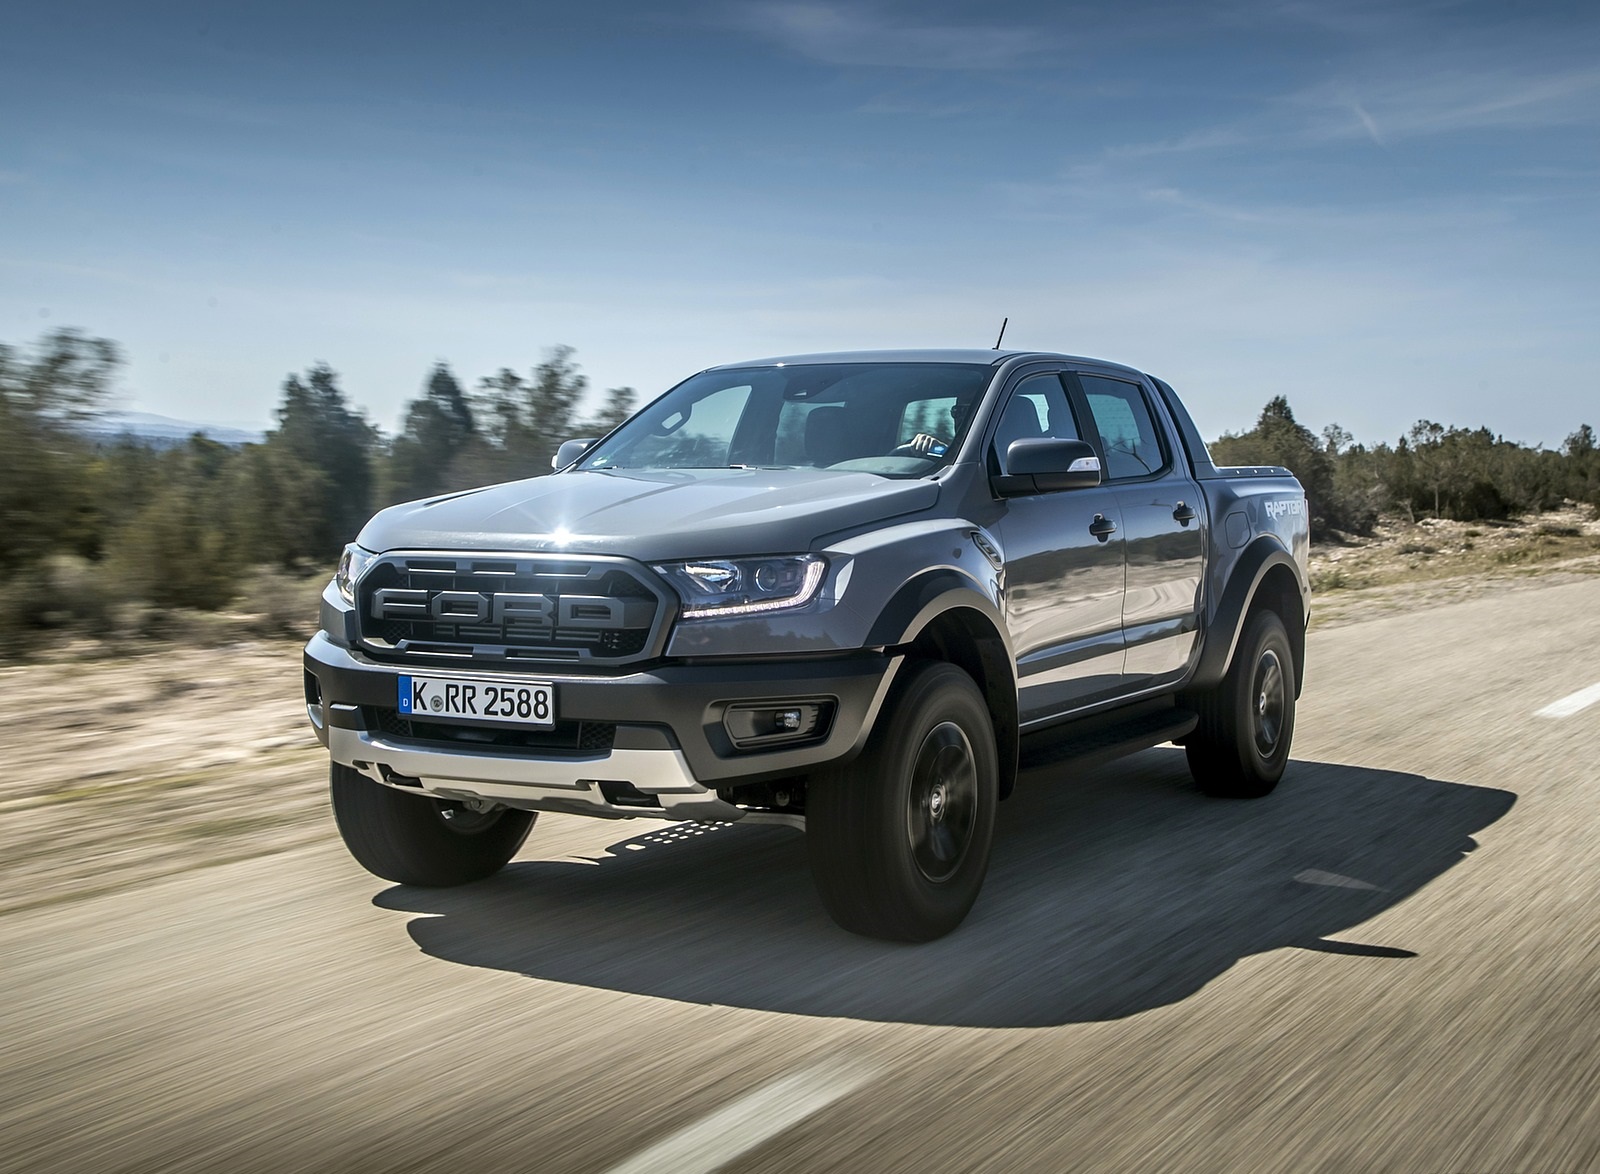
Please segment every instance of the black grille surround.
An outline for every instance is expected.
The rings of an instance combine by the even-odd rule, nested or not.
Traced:
[[[364,573],[355,591],[361,648],[375,660],[412,665],[460,666],[466,663],[503,668],[530,666],[612,667],[660,657],[678,605],[675,597],[650,569],[628,559],[598,556],[394,552],[378,557]]]

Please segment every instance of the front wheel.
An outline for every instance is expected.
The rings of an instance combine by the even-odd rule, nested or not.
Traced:
[[[429,887],[450,887],[482,879],[500,870],[521,849],[537,814],[506,808],[477,812],[458,802],[411,794],[381,785],[352,768],[335,763],[331,767],[330,792],[337,827],[351,855],[370,873],[392,882]]]
[[[907,667],[880,713],[866,751],[855,762],[814,775],[807,792],[806,839],[812,874],[824,905],[842,928],[867,936],[904,941],[927,941],[946,935],[964,919],[976,899],[987,869],[998,801],[998,758],[990,715],[973,678],[947,662],[925,662]]]
[[[1283,622],[1275,612],[1260,609],[1248,619],[1232,664],[1221,683],[1191,699],[1201,719],[1185,746],[1191,773],[1201,789],[1212,796],[1232,798],[1258,798],[1271,792],[1280,780],[1288,761],[1295,720],[1295,674],[1292,649]]]

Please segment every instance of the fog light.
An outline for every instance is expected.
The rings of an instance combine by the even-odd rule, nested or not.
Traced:
[[[811,739],[825,735],[834,704],[830,697],[773,703],[744,703],[728,706],[722,721],[729,739],[736,748],[747,749],[774,743]]]

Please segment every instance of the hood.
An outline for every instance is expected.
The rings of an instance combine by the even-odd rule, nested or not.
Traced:
[[[810,550],[818,537],[930,508],[938,499],[938,485],[926,480],[895,480],[868,473],[809,469],[679,469],[565,472],[392,507],[375,515],[360,532],[359,545],[376,552],[400,549],[544,551],[623,555],[645,561],[687,558],[792,553]]]

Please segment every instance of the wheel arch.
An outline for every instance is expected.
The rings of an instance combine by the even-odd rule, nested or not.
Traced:
[[[1222,680],[1231,664],[1244,626],[1253,611],[1265,607],[1277,613],[1287,630],[1294,659],[1295,693],[1298,698],[1303,688],[1305,639],[1307,621],[1306,592],[1299,566],[1287,550],[1272,538],[1263,536],[1242,551],[1210,622],[1199,662],[1188,688],[1211,687]]]
[[[993,725],[999,768],[999,794],[1003,800],[1014,789],[1020,745],[1017,691],[1013,655],[997,605],[968,581],[950,572],[936,572],[911,581],[889,602],[874,629],[874,642],[901,649],[912,659],[942,660],[962,669],[975,681],[983,695]]]

